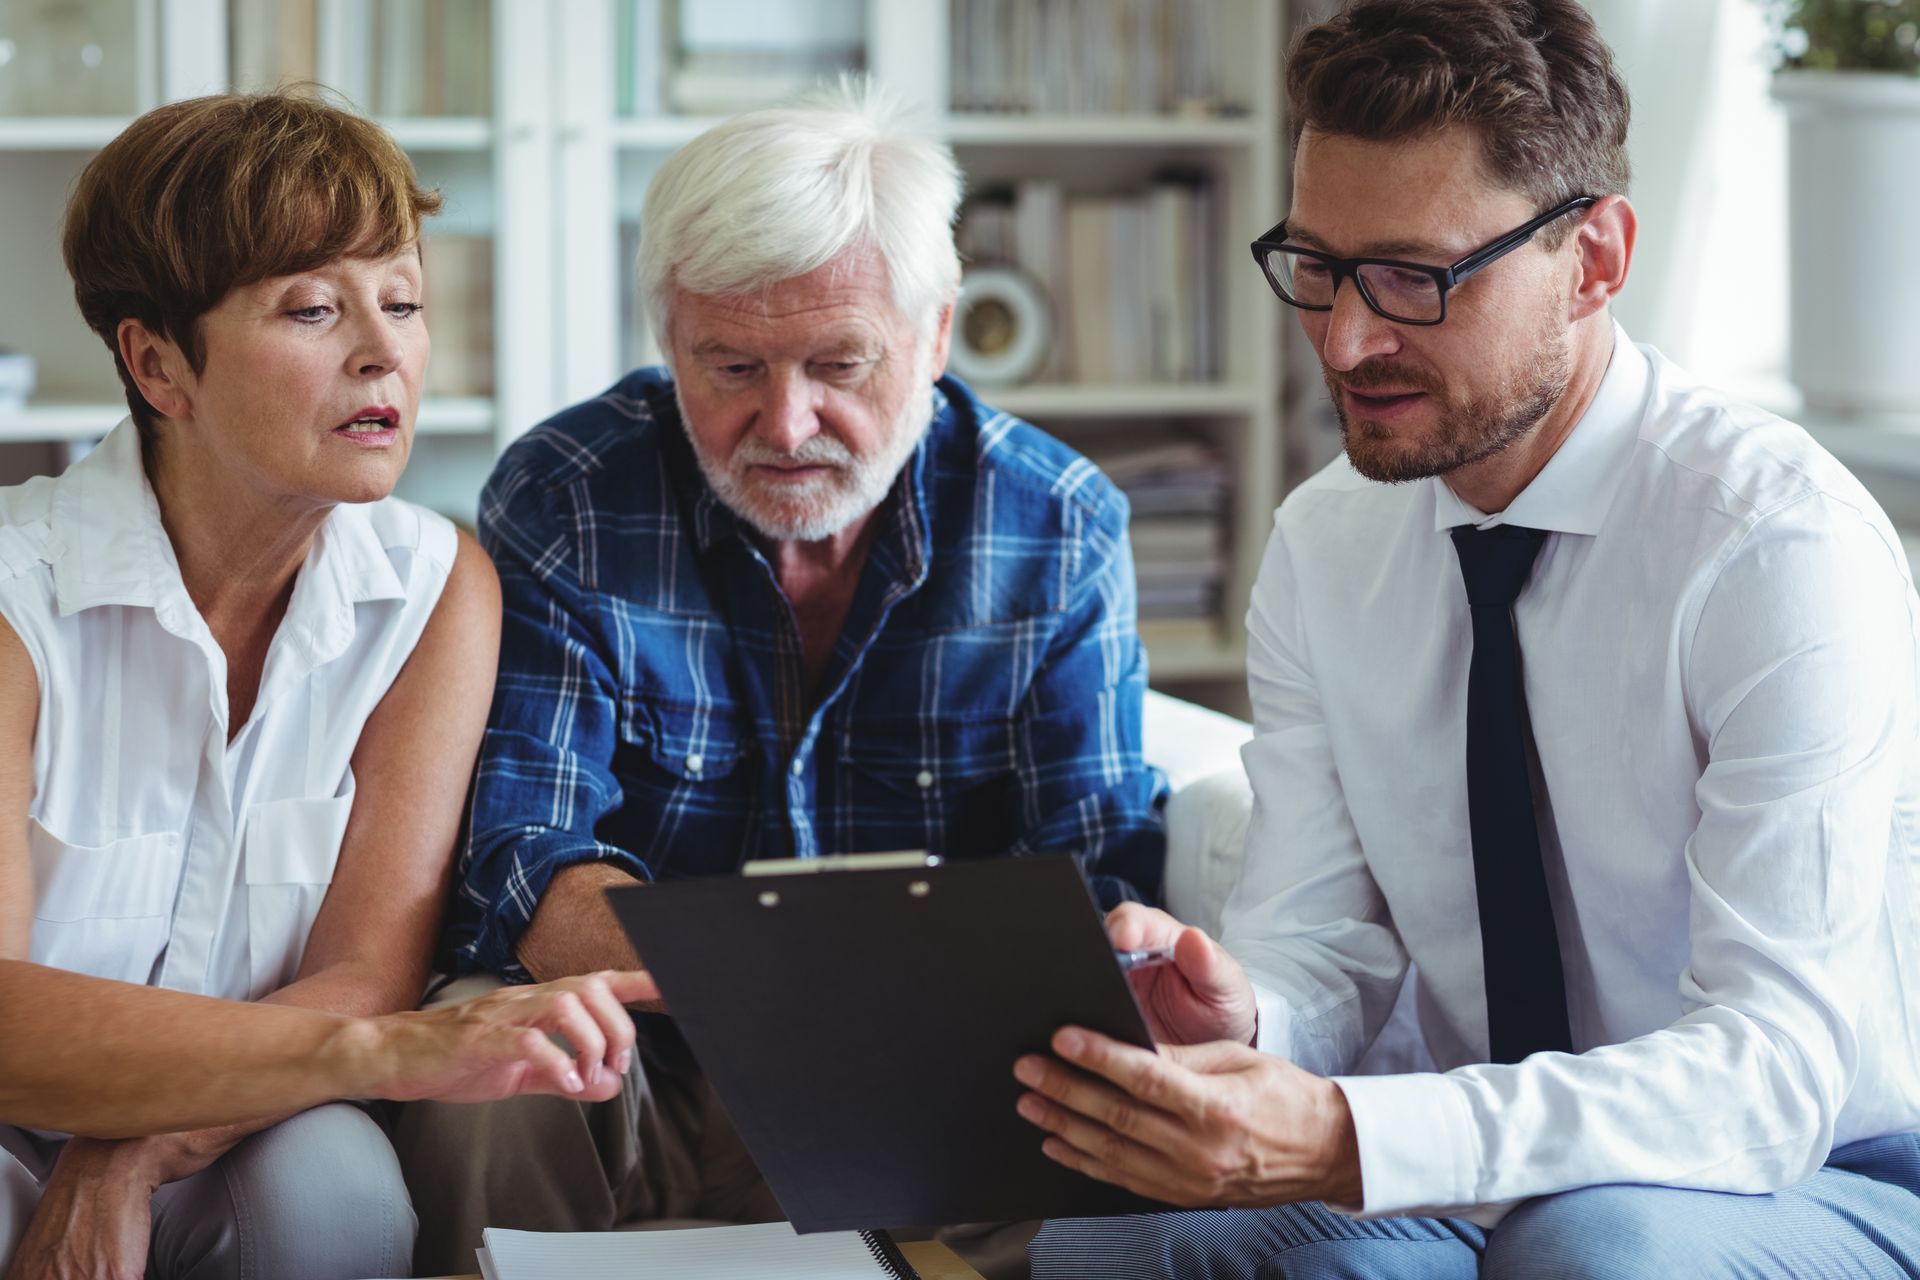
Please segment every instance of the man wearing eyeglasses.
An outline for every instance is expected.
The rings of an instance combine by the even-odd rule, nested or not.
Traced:
[[[1160,1055],[1070,1027],[1016,1066],[1022,1112],[1060,1163],[1198,1213],[1049,1223],[1031,1247],[1036,1276],[1705,1277],[1920,1275],[1920,922],[1917,918],[1916,598],[1897,536],[1864,488],[1797,427],[1725,397],[1626,337],[1609,313],[1628,276],[1637,223],[1625,194],[1628,96],[1592,23],[1576,0],[1361,0],[1298,37],[1287,70],[1297,141],[1292,209],[1253,254],[1321,360],[1347,454],[1283,505],[1247,616],[1256,736],[1244,756],[1256,797],[1245,866],[1218,944],[1160,912],[1126,905],[1109,918],[1119,948],[1171,947],[1174,963],[1135,973]],[[1428,1074],[1350,1075],[1393,1008],[1412,965]]]

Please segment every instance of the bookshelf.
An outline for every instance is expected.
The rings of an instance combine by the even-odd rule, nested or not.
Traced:
[[[1040,178],[1057,181],[1067,198],[1139,191],[1170,168],[1200,174],[1214,187],[1216,237],[1207,273],[1214,286],[1214,376],[1178,381],[1041,378],[1014,386],[975,385],[986,402],[1037,424],[1098,458],[1173,437],[1209,445],[1231,477],[1232,495],[1208,514],[1219,526],[1219,588],[1205,616],[1142,619],[1154,682],[1217,704],[1244,708],[1244,644],[1241,618],[1282,488],[1280,311],[1245,257],[1243,243],[1278,218],[1284,149],[1279,94],[1285,4],[1271,0],[864,0],[864,37],[856,60],[895,92],[908,98],[957,153],[971,195]],[[1032,41],[1031,23],[1042,9],[1097,24],[1155,14],[1160,23],[1204,17],[1211,40],[1211,102],[1138,109],[1145,93],[1109,84],[1115,96],[1133,99],[1121,109],[972,110],[980,50],[975,20],[985,13],[1012,49]],[[657,108],[619,113],[609,132],[622,234],[613,262],[631,256],[647,182],[668,155],[718,119]],[[622,308],[621,347],[625,364],[658,358],[630,301]],[[673,98],[671,87],[645,87],[644,77],[636,97],[662,104]],[[1025,72],[1037,84],[1053,73],[1031,54]],[[623,101],[635,73],[614,54]],[[972,38],[973,60],[959,57],[958,40]],[[637,0],[637,9],[659,11],[649,0]],[[631,14],[615,24],[632,30]]]
[[[667,154],[722,118],[725,93],[771,91],[787,78],[861,68],[910,101],[955,150],[972,193],[1049,177],[1071,197],[1142,190],[1171,167],[1201,175],[1213,191],[1217,237],[1206,273],[1214,294],[1214,376],[1177,382],[1046,379],[980,390],[984,399],[1092,451],[1176,436],[1214,449],[1233,488],[1217,512],[1224,577],[1208,616],[1145,624],[1154,679],[1231,706],[1243,696],[1242,612],[1282,487],[1280,311],[1244,254],[1243,242],[1278,218],[1284,145],[1278,100],[1284,0],[250,0],[116,0],[132,16],[117,27],[119,65],[138,65],[133,96],[111,115],[0,115],[0,342],[36,357],[39,389],[25,408],[0,410],[0,448],[95,439],[124,414],[110,362],[77,317],[55,247],[64,197],[85,161],[142,109],[199,93],[312,78],[383,121],[446,201],[425,242],[435,365],[403,494],[468,520],[496,452],[558,407],[594,394],[652,351],[631,292],[631,259],[644,187]],[[1096,24],[1108,8],[1144,23],[1204,19],[1212,49],[1203,72],[1213,101],[1147,104],[1137,92],[1117,110],[968,110],[985,51],[978,14],[1007,18],[1009,49],[1026,37],[1017,23],[1042,7]],[[734,34],[782,26],[788,48],[770,50]]]

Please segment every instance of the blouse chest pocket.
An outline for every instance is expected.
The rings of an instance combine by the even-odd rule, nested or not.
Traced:
[[[340,793],[331,797],[296,797],[256,804],[248,812],[242,841],[248,917],[249,999],[256,1000],[291,983],[297,975],[310,932],[330,887],[352,805],[356,785],[350,771]]]
[[[33,819],[29,821],[29,847],[35,894],[30,957],[33,962],[99,977],[147,985],[167,946],[182,866],[182,840],[178,833],[169,832],[130,836],[98,847],[68,843]]]

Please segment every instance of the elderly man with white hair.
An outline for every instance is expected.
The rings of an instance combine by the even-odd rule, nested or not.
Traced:
[[[947,149],[909,134],[870,92],[851,86],[720,125],[681,149],[658,173],[644,206],[639,286],[667,359],[533,429],[503,456],[483,496],[480,535],[500,570],[506,610],[498,691],[485,739],[448,942],[448,967],[512,982],[637,965],[602,895],[608,885],[735,873],[745,860],[923,847],[950,860],[1063,851],[1079,856],[1103,904],[1157,899],[1161,874],[1160,781],[1139,757],[1144,660],[1136,633],[1125,501],[1088,461],[943,376],[959,268],[951,233],[960,179]],[[767,1220],[781,1215],[665,1014],[641,1014],[641,1048],[623,1100],[595,1106],[409,1107],[397,1139],[421,1215],[421,1271],[470,1271],[482,1226],[591,1230],[640,1219]]]

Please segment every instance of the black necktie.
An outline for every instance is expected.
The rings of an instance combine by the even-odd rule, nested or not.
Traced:
[[[1544,531],[1505,525],[1482,530],[1463,525],[1452,530],[1472,616],[1473,648],[1468,682],[1467,765],[1469,814],[1486,983],[1492,1061],[1509,1064],[1541,1050],[1572,1051],[1565,991],[1555,926],[1542,863],[1529,777],[1526,708],[1512,608],[1547,535]]]

